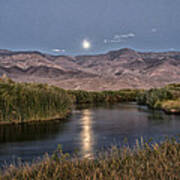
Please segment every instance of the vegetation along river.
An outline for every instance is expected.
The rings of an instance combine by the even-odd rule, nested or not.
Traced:
[[[176,115],[167,115],[161,111],[155,111],[148,109],[145,107],[130,103],[122,103],[124,104],[91,106],[90,105],[84,106],[77,106],[73,111],[71,116],[65,120],[57,122],[50,122],[29,124],[9,125],[0,126],[0,166],[3,166],[5,159],[8,164],[13,162],[15,159],[20,158],[24,161],[31,162],[33,159],[42,158],[45,153],[52,154],[60,143],[61,144],[64,152],[73,153],[76,149],[81,157],[92,157],[98,150],[102,150],[114,145],[119,146],[124,145],[126,138],[126,143],[128,142],[129,146],[133,146],[136,142],[136,139],[140,139],[142,136],[145,141],[152,137],[154,142],[159,142],[168,136],[171,137],[175,137],[180,135],[180,116]]]

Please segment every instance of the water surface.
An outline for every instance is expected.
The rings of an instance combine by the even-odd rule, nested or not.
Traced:
[[[32,162],[32,160],[43,156],[46,152],[50,154],[56,149],[58,144],[62,144],[64,152],[71,153],[78,149],[79,154],[84,157],[90,157],[99,150],[108,148],[112,145],[116,145],[120,146],[124,144],[124,139],[127,138],[129,146],[133,146],[138,138],[142,137],[146,140],[152,137],[154,141],[159,142],[167,136],[175,136],[180,134],[180,116],[171,115],[167,115],[160,111],[154,111],[150,110],[145,107],[134,104],[118,104],[114,105],[86,106],[80,106],[73,110],[72,115],[66,120],[58,122],[54,122],[38,123],[26,125],[8,125],[0,127],[0,165],[2,165],[6,160],[9,164],[19,157],[24,161]]]

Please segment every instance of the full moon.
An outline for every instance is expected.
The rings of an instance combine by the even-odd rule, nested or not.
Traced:
[[[83,48],[85,49],[89,49],[91,46],[90,42],[86,40],[83,40],[82,45]]]

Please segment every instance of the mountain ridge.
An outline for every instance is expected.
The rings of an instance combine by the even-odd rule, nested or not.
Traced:
[[[143,88],[160,87],[170,83],[176,83],[180,82],[180,52],[138,52],[132,49],[126,48],[108,52],[104,54],[93,55],[69,56],[57,56],[46,54],[36,51],[31,51],[17,52],[6,50],[0,50],[0,75],[6,74],[9,77],[16,81],[25,82],[29,82],[46,83],[56,85],[66,89],[100,90],[116,90],[126,88]]]

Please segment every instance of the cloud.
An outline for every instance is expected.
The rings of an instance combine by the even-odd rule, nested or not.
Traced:
[[[154,33],[158,31],[157,30],[156,28],[152,28],[152,30],[150,30]]]
[[[53,52],[60,53],[61,52],[63,53],[67,50],[64,49],[52,49]]]
[[[124,41],[121,39],[113,39],[109,41],[112,43],[119,43]]]
[[[106,44],[111,43],[119,43],[123,41],[124,40],[118,39],[111,39],[107,40],[109,39],[104,39],[104,43]]]
[[[117,34],[112,37],[112,39],[104,39],[104,42],[105,44],[110,43],[120,43],[127,40],[127,39],[134,38],[136,35],[133,33],[129,33],[125,34]]]
[[[106,39],[104,39],[104,43],[107,44],[108,42],[108,40]]]
[[[116,35],[115,34],[114,39],[124,39],[131,38],[135,37],[135,34],[133,33],[127,33],[129,34]]]
[[[171,51],[175,51],[177,49],[173,48],[168,49]]]

